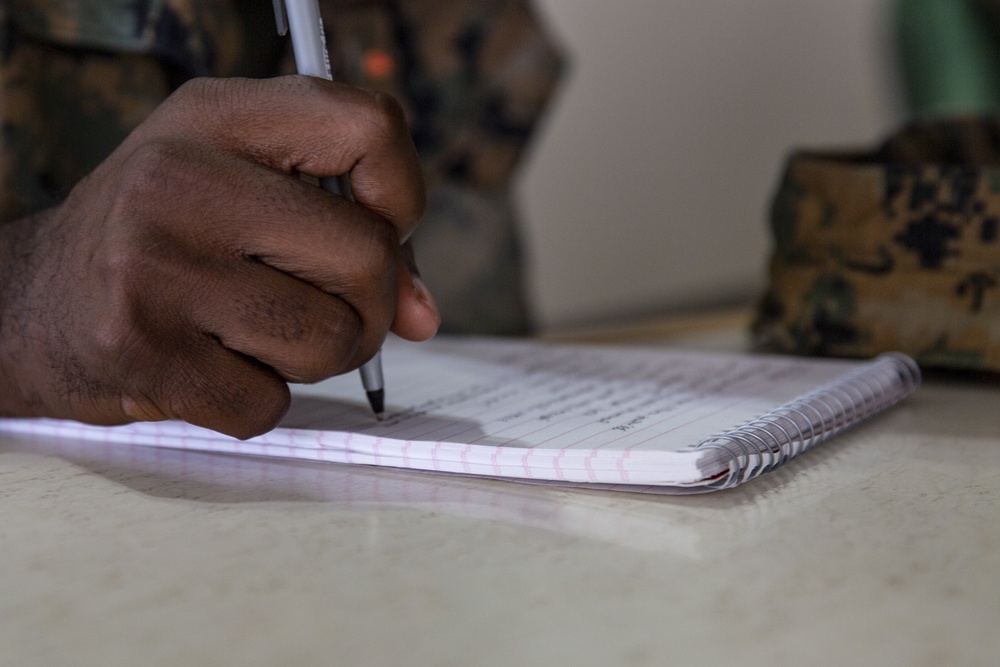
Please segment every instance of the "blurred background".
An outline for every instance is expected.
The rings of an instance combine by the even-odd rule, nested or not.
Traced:
[[[528,248],[532,302],[541,329],[550,329],[672,311],[753,301],[763,288],[769,248],[766,212],[785,158],[792,147],[869,146],[905,119],[905,103],[896,61],[891,3],[884,0],[632,0],[536,0],[538,10],[570,58],[568,73],[518,176],[518,191]]]

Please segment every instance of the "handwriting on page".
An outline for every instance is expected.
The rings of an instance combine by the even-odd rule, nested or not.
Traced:
[[[338,423],[337,429],[402,440],[531,447],[570,448],[612,446],[627,448],[671,432],[686,431],[691,424],[711,418],[715,425],[730,412],[725,428],[774,407],[773,387],[785,387],[801,374],[798,361],[681,353],[652,359],[647,353],[595,348],[551,348],[534,345],[474,350],[467,361],[476,365],[479,372],[467,373],[464,382],[456,382],[447,365],[409,368],[391,381],[394,390],[385,422],[376,425],[360,411],[349,423]],[[315,414],[315,424],[304,424],[300,415],[297,425],[330,428],[322,414]],[[799,382],[786,393],[793,396]],[[807,385],[812,379],[798,378]]]

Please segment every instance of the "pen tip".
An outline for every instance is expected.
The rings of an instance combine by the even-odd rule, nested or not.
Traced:
[[[376,412],[375,415],[376,421],[381,422],[384,420],[384,413],[382,412]]]
[[[372,409],[377,419],[381,421],[385,411],[384,404],[384,390],[380,389],[379,390],[369,391],[366,392],[367,397]]]

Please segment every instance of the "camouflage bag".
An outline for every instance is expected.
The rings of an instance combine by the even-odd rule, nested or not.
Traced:
[[[755,340],[761,348],[792,353],[865,357],[889,350],[905,351],[927,367],[1000,371],[1000,122],[1000,118],[976,118],[914,124],[899,131],[874,152],[842,153],[799,152],[790,157],[771,209],[774,249],[770,267],[770,282],[754,325]]]

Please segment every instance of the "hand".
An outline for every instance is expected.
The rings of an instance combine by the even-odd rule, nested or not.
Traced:
[[[271,429],[288,409],[288,382],[312,382],[355,369],[375,353],[389,330],[414,341],[431,337],[440,321],[436,308],[413,271],[401,242],[408,238],[423,211],[425,199],[421,169],[398,105],[387,96],[313,78],[287,77],[268,80],[196,80],[177,91],[57,207],[0,229],[0,412],[8,416],[49,416],[107,425],[137,420],[180,419],[244,439]],[[299,174],[324,177],[349,173],[356,204],[299,179]]]

